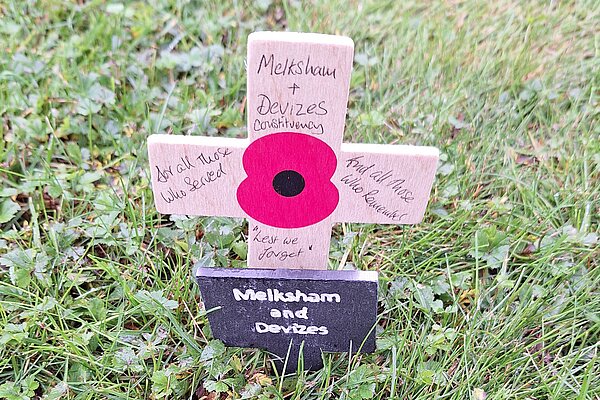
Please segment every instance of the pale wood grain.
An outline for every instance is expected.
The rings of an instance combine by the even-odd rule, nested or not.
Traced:
[[[331,218],[327,219],[316,224],[304,228],[288,229],[274,228],[249,219],[248,265],[255,268],[317,269],[327,269],[332,225]],[[267,243],[261,243],[256,240],[266,240]],[[276,242],[271,244],[268,240]]]
[[[267,134],[287,131],[312,134],[327,143],[338,155],[343,137],[354,44],[349,37],[302,33],[258,32],[250,35],[248,41],[247,71],[248,75],[248,130],[250,139],[255,140]],[[251,219],[249,223],[249,232],[257,229],[274,237],[292,237],[297,239],[298,245],[268,246],[256,243],[249,239],[248,265],[259,268],[282,268],[327,269],[332,220],[328,218],[319,223],[300,229],[284,229],[264,226]],[[283,118],[292,122],[312,124],[312,129],[291,127],[258,130],[255,122]],[[258,258],[270,247],[280,252],[285,251],[302,252],[300,256],[282,261],[275,258]],[[283,114],[276,108],[279,112],[266,116],[261,115],[267,100],[272,104],[277,103],[283,107],[295,108],[294,113],[287,112]],[[288,74],[291,62],[304,63],[299,69],[294,68],[299,74]],[[313,72],[323,71],[325,76],[306,74],[308,67],[314,67]],[[288,68],[277,70],[277,64],[286,65],[287,61]],[[294,115],[308,112],[310,107],[312,115]],[[323,108],[328,112],[324,115],[316,115],[323,114]],[[294,85],[300,87],[294,91]],[[300,104],[303,108],[298,112]]]
[[[157,209],[160,213],[244,217],[249,219],[248,242],[248,266],[258,268],[327,269],[332,224],[339,222],[350,222],[392,224],[413,224],[422,221],[435,175],[439,152],[434,147],[364,144],[342,144],[354,44],[349,38],[314,34],[259,32],[249,35],[248,52],[248,80],[247,103],[249,140],[208,137],[153,135],[147,140],[153,189]],[[281,132],[296,132],[314,136],[328,145],[337,159],[337,168],[331,179],[340,198],[333,213],[318,223],[294,229],[279,228],[257,221],[243,211],[238,202],[238,187],[248,176],[243,165],[244,152],[250,143],[267,135]],[[318,147],[283,149],[260,164],[270,181],[276,173],[277,157],[291,157],[292,152],[300,152],[303,158],[317,160],[314,167],[323,169],[318,161],[323,158]],[[273,123],[273,119],[282,126],[263,128],[264,123]],[[266,210],[274,205],[264,202]],[[256,203],[261,211],[264,204]],[[266,185],[265,190],[274,190]],[[290,211],[298,213],[311,211]]]
[[[245,139],[217,138],[213,137],[160,135],[151,135],[148,140],[148,151],[153,192],[156,206],[158,211],[165,214],[200,215],[239,217],[246,217],[236,200],[236,189],[246,175],[242,167],[242,155],[249,141]]]
[[[438,149],[432,147],[370,144],[343,144],[338,162],[338,168],[333,179],[334,184],[338,187],[340,195],[340,203],[336,210],[333,220],[337,222],[354,222],[388,224],[415,224],[422,221],[435,175],[439,154]]]
[[[253,140],[270,133],[287,131],[313,134],[328,144],[337,153],[341,145],[344,129],[350,78],[353,59],[353,41],[347,37],[307,33],[257,32],[249,35],[248,42],[247,69],[247,110],[249,139]],[[284,118],[286,121],[317,125],[311,129],[307,128],[283,127],[263,129],[256,129],[256,121],[265,121]],[[282,108],[274,107],[278,112],[261,115],[267,101],[263,95],[268,97],[271,105],[278,103]],[[290,89],[295,83],[299,87],[297,90]],[[279,112],[288,106],[285,113]],[[319,75],[319,71],[324,72],[324,76]]]

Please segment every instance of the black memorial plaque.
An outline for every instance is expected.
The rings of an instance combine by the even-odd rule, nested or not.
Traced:
[[[326,271],[281,269],[275,270],[215,268],[198,268],[196,276],[206,310],[218,309],[209,313],[208,318],[214,336],[229,346],[263,348],[278,356],[275,360],[280,371],[287,356],[286,372],[295,371],[298,363],[298,356],[302,342],[303,365],[306,370],[322,368],[321,352],[373,352],[375,348],[375,328],[377,309],[378,274],[373,271]]]

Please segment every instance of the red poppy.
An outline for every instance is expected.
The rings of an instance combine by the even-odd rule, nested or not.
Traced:
[[[331,180],[336,169],[337,161],[334,151],[323,141],[311,135],[291,132],[283,132],[266,135],[252,142],[245,151],[242,159],[244,168],[248,176],[241,183],[237,190],[237,197],[239,205],[250,217],[266,225],[281,228],[298,228],[312,225],[327,218],[336,209],[339,199],[339,192]]]

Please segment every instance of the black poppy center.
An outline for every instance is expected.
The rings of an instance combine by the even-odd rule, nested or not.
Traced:
[[[284,170],[275,175],[272,184],[275,191],[279,194],[285,197],[293,197],[298,195],[304,190],[305,186],[305,181],[301,174],[295,171],[291,170]]]

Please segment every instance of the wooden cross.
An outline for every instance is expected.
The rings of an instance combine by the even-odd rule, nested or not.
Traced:
[[[439,151],[434,147],[342,143],[353,57],[353,41],[346,37],[306,33],[256,32],[248,37],[247,89],[248,139],[190,136],[153,135],[147,140],[153,191],[158,212],[169,214],[204,215],[249,218],[248,266],[254,268],[327,269],[332,224],[339,222],[390,224],[414,224],[422,220],[435,174]]]

